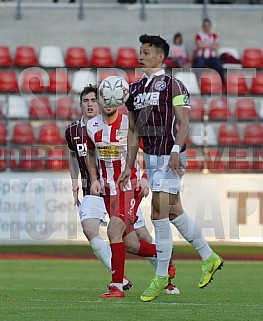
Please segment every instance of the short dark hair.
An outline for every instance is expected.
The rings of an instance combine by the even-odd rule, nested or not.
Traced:
[[[166,40],[161,37],[160,36],[143,34],[139,38],[139,42],[140,40],[141,44],[149,43],[154,46],[160,49],[161,49],[164,54],[164,59],[168,57],[169,52],[170,48],[169,44],[166,41]]]
[[[84,96],[92,92],[94,93],[96,98],[97,98],[97,91],[98,89],[96,85],[88,84],[89,85],[85,86],[79,95],[80,103],[82,103],[82,100],[83,96]]]
[[[204,20],[203,18],[203,26],[207,21],[210,25],[211,24],[211,20],[209,18],[205,18]]]

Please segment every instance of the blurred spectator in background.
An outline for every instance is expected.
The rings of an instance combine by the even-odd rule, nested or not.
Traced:
[[[211,20],[207,18],[203,20],[202,31],[199,31],[196,35],[195,39],[196,45],[196,49],[194,55],[193,68],[210,68],[216,70],[219,74],[221,78],[223,83],[225,82],[224,75],[224,71],[221,59],[217,56],[217,52],[219,44],[219,39],[216,33],[211,32],[212,26]]]
[[[175,68],[184,68],[187,64],[189,62],[188,55],[186,47],[183,43],[183,38],[181,33],[176,33],[173,39],[173,43],[170,47],[169,55],[165,61],[165,63],[168,67]]]

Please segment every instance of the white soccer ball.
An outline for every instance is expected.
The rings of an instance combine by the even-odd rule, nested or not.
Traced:
[[[105,106],[112,107],[118,107],[122,105],[128,100],[129,94],[129,86],[125,79],[122,78],[118,76],[110,76],[104,79],[103,79],[99,86],[99,99]]]

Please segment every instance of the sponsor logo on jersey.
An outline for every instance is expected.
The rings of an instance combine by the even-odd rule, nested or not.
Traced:
[[[104,157],[119,157],[120,155],[119,147],[117,146],[97,146],[99,156],[103,158]]]
[[[83,144],[77,144],[77,150],[79,157],[83,157],[87,156],[87,144],[85,143],[81,143]]]
[[[121,140],[123,137],[123,132],[120,130],[116,130],[116,138],[117,140]]]
[[[140,93],[135,97],[134,98],[134,106],[135,110],[138,109],[144,108],[148,106],[159,105],[159,102],[160,92],[148,92],[150,93],[143,92],[145,93]]]
[[[156,90],[161,91],[165,90],[166,86],[166,82],[162,80],[161,81],[157,81],[154,86]]]

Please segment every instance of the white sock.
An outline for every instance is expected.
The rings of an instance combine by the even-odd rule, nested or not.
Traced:
[[[195,222],[191,216],[190,216],[185,212],[170,222],[178,229],[178,230],[184,238],[186,240],[194,247],[201,257],[203,261],[204,260],[208,259],[213,252],[213,251],[208,244],[203,235],[202,230],[199,225]]]
[[[121,283],[111,283],[112,286],[116,286],[119,290],[123,291],[123,284]]]
[[[172,251],[172,234],[171,227],[169,222],[169,218],[163,218],[165,219],[156,220],[152,220],[152,222],[155,228],[155,238],[157,254],[157,263],[156,274],[159,276],[167,276],[169,263]]]
[[[147,258],[149,261],[153,266],[156,271],[157,267],[157,257],[147,257]],[[153,237],[152,240],[151,244],[156,244],[155,241],[155,240]]]
[[[111,249],[108,243],[106,242],[98,235],[89,242],[96,256],[104,265],[110,272],[111,270],[111,255],[112,257]]]

